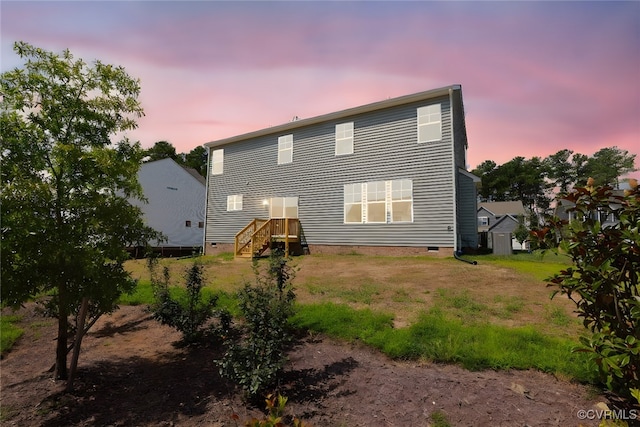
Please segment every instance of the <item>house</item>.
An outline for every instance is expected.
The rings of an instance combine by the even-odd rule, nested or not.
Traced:
[[[476,177],[465,170],[467,141],[461,85],[451,86],[386,100],[306,119],[301,119],[249,133],[206,143],[209,154],[205,240],[205,253],[233,251],[240,256],[257,256],[275,242],[291,250],[309,250],[313,253],[345,253],[356,251],[363,253],[443,254],[450,255],[455,251],[477,247],[476,208]]]
[[[174,255],[189,254],[196,250],[200,250],[203,244],[204,228],[206,180],[193,169],[183,167],[170,158],[163,159],[142,164],[138,174],[138,179],[148,203],[144,203],[136,199],[130,202],[142,209],[147,225],[164,234],[166,241],[154,242],[150,243],[164,255]]]
[[[477,213],[477,220],[480,246],[482,247],[510,253],[513,250],[527,250],[526,243],[522,244],[512,235],[518,226],[521,218],[526,218],[526,213],[523,205],[521,201],[503,201],[501,202],[483,202],[479,203]],[[507,238],[509,242],[504,249],[499,249],[500,244],[496,245],[496,238]]]

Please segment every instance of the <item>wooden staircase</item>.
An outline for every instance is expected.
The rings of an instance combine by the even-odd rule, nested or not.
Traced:
[[[290,244],[299,244],[301,240],[301,229],[299,220],[295,218],[275,218],[271,219],[255,219],[242,229],[235,237],[235,257],[253,258],[260,256],[268,249],[272,248],[275,244],[284,244],[285,253],[290,254]]]

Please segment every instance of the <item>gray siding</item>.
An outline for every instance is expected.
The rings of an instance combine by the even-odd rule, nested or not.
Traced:
[[[209,176],[207,242],[232,243],[236,233],[254,218],[268,218],[268,212],[261,202],[271,197],[299,197],[299,217],[309,244],[454,247],[455,238],[453,230],[455,221],[454,190],[454,153],[449,98],[443,97],[311,125],[287,132],[263,136],[218,147],[224,149],[224,174]],[[376,224],[343,224],[343,188],[345,184],[360,183],[395,179],[413,179],[414,223]],[[417,129],[416,108],[438,102],[442,105],[443,141],[417,144]],[[335,124],[354,121],[354,154],[335,157]],[[278,137],[289,133],[293,134],[293,163],[277,165]],[[243,194],[243,211],[226,212],[227,195]]]
[[[129,200],[132,204],[140,206],[144,214],[145,222],[154,229],[163,233],[167,241],[151,243],[153,246],[168,247],[201,247],[203,243],[204,228],[199,228],[198,223],[204,222],[205,202],[205,185],[170,158],[160,160],[143,164],[138,172],[138,178],[148,203],[144,203],[136,199]],[[191,227],[186,227],[186,221],[191,221]]]
[[[475,183],[471,177],[467,176],[461,172],[458,172],[458,190],[457,195],[459,226],[458,234],[460,235],[459,248],[472,248],[474,249],[478,247],[478,232],[476,212],[477,212],[477,204]]]

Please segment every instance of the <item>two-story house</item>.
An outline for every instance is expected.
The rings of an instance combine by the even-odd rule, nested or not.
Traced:
[[[206,180],[193,169],[183,167],[170,158],[167,158],[142,164],[138,173],[138,179],[146,199],[146,203],[136,199],[129,200],[133,204],[139,206],[142,210],[146,224],[164,235],[164,240],[150,243],[156,250],[166,256],[188,254],[201,249],[203,242],[204,232],[205,198]]]
[[[235,251],[237,255],[258,255],[274,240],[308,248],[313,253],[345,253],[353,251],[364,253],[451,254],[464,248],[477,248],[476,207],[476,177],[465,170],[467,139],[461,85],[453,85],[287,123],[207,143],[209,162],[205,240],[205,252]]]

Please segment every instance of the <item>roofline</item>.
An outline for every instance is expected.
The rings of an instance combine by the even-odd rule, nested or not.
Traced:
[[[294,121],[235,136],[230,137],[205,143],[204,146],[210,148],[224,145],[235,142],[276,133],[280,133],[302,127],[323,122],[339,119],[345,117],[416,102],[444,96],[448,96],[451,90],[461,90],[461,84],[455,84],[449,86],[394,98],[389,99],[339,111],[314,117]]]

